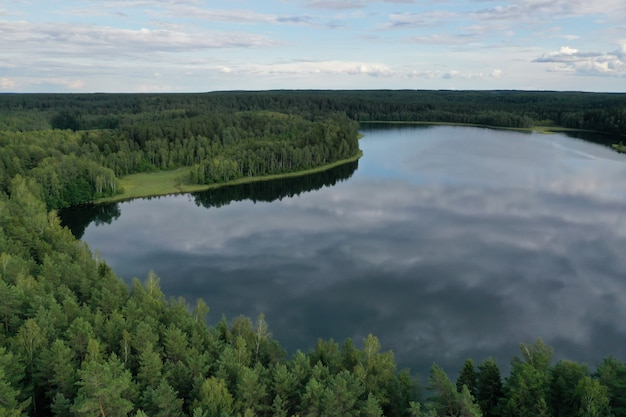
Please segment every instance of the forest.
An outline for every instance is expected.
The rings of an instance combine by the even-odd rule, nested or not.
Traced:
[[[208,326],[209,307],[201,300],[167,299],[159,287],[159,278],[152,273],[142,282],[135,278],[129,289],[106,264],[70,233],[31,190],[37,190],[36,181],[17,176],[10,183],[10,195],[0,197],[0,323],[0,415],[5,416],[440,416],[626,416],[626,363],[609,356],[592,371],[587,365],[565,360],[554,363],[551,349],[540,340],[520,347],[520,356],[511,359],[509,375],[503,376],[497,363],[489,357],[477,365],[469,358],[454,382],[435,364],[424,382],[410,371],[396,369],[393,352],[381,350],[381,343],[373,334],[361,341],[319,340],[313,350],[288,355],[274,338],[262,314],[256,318],[210,319],[217,324]]]
[[[41,196],[49,209],[59,208],[82,204],[119,193],[118,177],[134,173],[159,171],[188,167],[188,176],[182,180],[189,184],[207,184],[222,183],[244,177],[254,177],[305,170],[351,158],[358,154],[358,124],[342,115],[330,114],[310,119],[294,114],[255,110],[230,113],[222,109],[215,112],[189,115],[176,110],[156,111],[148,110],[118,122],[116,128],[99,128],[99,122],[87,129],[78,111],[61,110],[51,115],[49,128],[41,130],[5,130],[0,132],[0,146],[3,152],[0,158],[0,189],[6,191],[10,180],[16,175],[32,178],[42,187]],[[38,113],[31,110],[28,114],[34,121]]]
[[[1,94],[0,100],[0,190],[7,192],[10,180],[17,175],[35,179],[42,187],[41,197],[49,209],[59,208],[82,204],[121,193],[118,178],[129,174],[187,168],[184,184],[208,184],[223,183],[242,178],[301,171],[353,158],[358,154],[358,123],[377,121],[390,122],[455,123],[508,128],[562,128],[588,130],[610,135],[617,151],[626,129],[626,95],[605,93],[495,91],[378,91],[294,91],[218,92],[202,94]]]
[[[546,92],[360,91],[277,91],[192,94],[58,94],[0,94],[0,416],[191,416],[198,417],[221,416],[401,416],[512,417],[549,416],[626,416],[626,363],[611,356],[594,365],[554,359],[552,349],[541,341],[522,341],[519,354],[503,367],[492,358],[468,359],[453,380],[435,363],[426,377],[397,368],[393,353],[382,349],[383,342],[373,335],[357,341],[319,340],[313,350],[288,354],[272,336],[266,317],[211,318],[209,307],[201,300],[170,299],[161,291],[158,276],[152,274],[127,286],[105,262],[59,222],[55,209],[89,202],[120,192],[118,178],[131,173],[189,167],[188,183],[226,183],[233,178],[297,171],[358,154],[358,123],[368,121],[443,122],[524,128],[540,125],[583,129],[612,134],[617,144],[625,131],[626,95]],[[284,196],[275,184],[258,184],[197,196],[197,204],[215,208],[239,198],[268,200]],[[95,216],[104,222],[116,216],[115,206],[94,208]],[[302,191],[322,186],[329,181],[322,174],[300,184]],[[354,162],[341,168],[341,178],[348,178],[357,166]]]
[[[312,191],[344,181],[351,177],[358,167],[358,160],[341,164],[333,168],[310,174],[276,179],[269,181],[258,181],[232,185],[226,185],[206,191],[196,192],[190,195],[196,205],[207,208],[219,208],[238,201],[249,200],[253,202],[270,202],[299,195],[303,193]],[[90,204],[66,208],[58,211],[61,223],[69,228],[76,238],[80,239],[83,235],[86,228],[93,222],[97,224],[109,224],[120,216],[119,202]]]

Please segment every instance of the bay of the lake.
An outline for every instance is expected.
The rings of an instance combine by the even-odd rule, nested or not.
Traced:
[[[184,296],[191,305],[200,297],[210,306],[209,325],[242,314],[254,319],[263,312],[273,335],[288,352],[312,350],[319,337],[339,342],[351,337],[358,346],[370,332],[378,337],[384,350],[393,350],[398,364],[424,376],[435,361],[454,378],[467,357],[478,363],[492,355],[506,375],[521,343],[533,343],[538,337],[554,348],[555,360],[567,359],[588,363],[592,368],[610,354],[626,360],[626,157],[607,147],[561,134],[546,134],[447,126],[364,126],[360,145],[364,155],[359,162],[328,173],[294,180],[228,188],[199,194],[140,199],[104,206],[76,208],[61,212],[62,219],[128,283],[134,276],[143,281],[152,269],[161,279],[161,287],[166,296]]]

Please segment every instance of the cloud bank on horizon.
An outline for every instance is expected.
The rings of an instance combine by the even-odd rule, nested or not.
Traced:
[[[0,92],[197,92],[223,90],[310,89],[520,89],[626,92],[626,2],[620,0],[458,0],[271,0],[264,1],[162,0],[7,0],[0,5]]]

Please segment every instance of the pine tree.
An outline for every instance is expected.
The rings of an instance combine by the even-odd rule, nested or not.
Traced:
[[[210,377],[203,382],[199,391],[199,397],[194,404],[194,416],[198,415],[203,416],[213,416],[230,415],[234,409],[234,400],[228,389],[224,380],[214,377]]]
[[[495,359],[490,357],[485,360],[478,368],[477,387],[476,400],[482,411],[485,417],[496,417],[498,414],[498,406],[503,396],[501,375]]]
[[[472,359],[466,359],[464,363],[463,367],[456,382],[457,391],[461,392],[464,385],[468,388],[471,395],[475,397],[477,392],[477,384],[478,374],[476,368]]]
[[[143,410],[151,417],[183,417],[183,399],[178,398],[178,393],[168,384],[166,380],[162,380],[156,388],[149,386],[146,389],[143,393],[141,400]]]
[[[72,411],[76,417],[91,417],[97,415],[112,417],[125,417],[134,407],[131,397],[134,390],[130,372],[126,369],[116,355],[112,354],[107,362],[99,358],[90,358],[79,372],[80,376],[79,387],[76,399],[72,407]]]
[[[446,416],[455,417],[481,417],[482,414],[478,405],[474,403],[474,399],[465,384],[460,392],[457,391],[456,387],[441,368],[435,364],[432,365],[428,388],[434,393],[429,399],[431,409],[435,411],[436,415],[442,417]]]
[[[19,391],[11,386],[5,375],[4,368],[0,365],[0,415],[10,417],[19,417],[26,414],[23,413],[23,407],[27,404],[20,404],[18,400]]]
[[[363,417],[383,417],[383,412],[377,399],[375,395],[371,393],[369,393],[364,405],[361,411],[360,415]]]

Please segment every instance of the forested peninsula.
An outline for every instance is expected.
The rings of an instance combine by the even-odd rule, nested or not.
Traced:
[[[618,144],[626,133],[625,94],[555,92],[486,91],[302,91],[220,92],[199,94],[0,94],[0,190],[7,192],[10,180],[17,175],[34,180],[41,188],[40,197],[49,209],[65,207],[103,199],[131,197],[201,189],[211,185],[316,169],[358,158],[358,122],[393,122],[458,123],[497,127],[529,129],[539,126],[543,129],[581,129],[614,135],[613,143]],[[156,178],[157,186],[133,194],[136,183],[150,182],[150,177],[128,175],[161,172],[161,178]]]
[[[512,359],[504,377],[494,359],[467,360],[454,383],[437,364],[423,381],[409,370],[397,370],[392,351],[383,351],[379,340],[373,334],[361,341],[319,340],[314,350],[288,355],[273,336],[264,317],[215,318],[202,300],[167,299],[155,274],[126,286],[102,259],[61,225],[54,209],[120,196],[127,175],[165,175],[171,172],[178,188],[212,185],[295,173],[355,160],[359,156],[358,125],[366,122],[457,123],[509,128],[580,129],[601,133],[606,145],[618,144],[626,133],[626,94],[495,91],[377,91],[302,91],[220,92],[201,94],[1,94],[0,103],[0,416],[278,416],[504,416],[626,416],[626,363],[612,357],[592,366],[564,360],[554,363],[551,349],[540,340],[521,346],[520,355]],[[217,206],[228,202],[219,200],[202,203]]]

